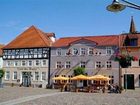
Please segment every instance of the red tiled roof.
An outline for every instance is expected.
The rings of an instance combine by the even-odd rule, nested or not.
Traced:
[[[85,40],[83,39],[91,41],[98,44],[100,46],[114,45],[118,45],[120,43],[118,42],[119,40],[118,41],[119,37],[118,35],[111,35],[109,36],[91,36],[77,37],[66,37],[58,39],[53,45],[53,47],[63,47],[68,46],[72,43],[79,40]]]
[[[0,44],[0,56],[2,56],[2,48],[5,46],[2,44]]]
[[[27,48],[42,47],[49,47],[51,43],[50,39],[47,37],[46,33],[45,33],[38,29],[34,26],[31,26],[31,27],[22,33],[18,36],[12,41],[3,48],[4,49],[19,48]]]

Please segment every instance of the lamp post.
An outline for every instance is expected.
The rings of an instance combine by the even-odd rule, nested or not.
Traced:
[[[118,12],[124,10],[126,7],[130,7],[130,8],[137,9],[137,10],[140,10],[140,6],[134,3],[125,0],[120,0],[120,1],[119,0],[113,0],[112,4],[111,4],[106,7],[107,10],[112,12]],[[120,2],[121,1],[121,2]]]

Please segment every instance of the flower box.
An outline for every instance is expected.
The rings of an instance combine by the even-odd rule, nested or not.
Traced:
[[[127,68],[129,65],[130,67],[131,61],[137,61],[138,60],[137,57],[132,56],[128,55],[119,55],[119,54],[115,56],[115,61],[118,61],[121,67],[123,68]]]

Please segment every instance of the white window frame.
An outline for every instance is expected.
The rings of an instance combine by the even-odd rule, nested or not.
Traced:
[[[42,60],[42,66],[46,66],[47,64],[47,60]]]
[[[96,61],[95,64],[95,68],[101,68],[101,61]]]
[[[19,61],[14,61],[14,65],[16,68],[19,64]]]
[[[80,48],[80,55],[86,55],[86,48]]]
[[[10,80],[10,71],[6,71],[5,74],[5,80]]]
[[[35,66],[40,66],[40,60],[35,60]]]
[[[31,60],[28,61],[28,66],[30,66],[30,67],[33,66],[33,61]],[[30,65],[30,64],[31,64],[32,65]]]
[[[70,67],[71,69],[71,62],[70,61],[66,61],[65,64],[65,68],[69,69]]]
[[[78,50],[78,49],[77,48],[73,48],[72,53],[74,55],[78,55],[79,51]],[[76,53],[77,51],[78,51],[78,53]]]
[[[56,50],[56,55],[59,56],[63,55],[62,54],[62,50],[63,49],[59,48]]]
[[[62,68],[62,64],[61,61],[57,61],[56,64],[56,68],[58,69]]]
[[[37,71],[35,72],[34,73],[34,79],[35,81],[39,81],[39,72]]]
[[[47,74],[46,73],[44,70],[42,73],[41,71],[41,81],[45,81],[46,79]],[[43,75],[43,73],[44,73],[44,74]]]
[[[7,61],[6,64],[7,67],[10,67],[11,65],[11,61]]]
[[[86,62],[85,61],[81,61],[80,63],[80,67],[85,68],[86,68]]]
[[[112,68],[112,62],[111,61],[107,61],[106,64],[106,68]]]
[[[113,51],[112,53],[112,47],[106,47],[106,55],[112,55]]]
[[[88,55],[93,55],[94,53],[93,48],[88,48]]]
[[[13,80],[17,80],[17,75],[18,75],[16,70],[15,72],[14,70],[13,75]],[[15,77],[16,77],[16,78],[15,79]]]
[[[26,66],[26,62],[24,59],[22,62],[21,60],[21,64],[22,66]],[[24,64],[25,64],[25,65],[24,65]]]

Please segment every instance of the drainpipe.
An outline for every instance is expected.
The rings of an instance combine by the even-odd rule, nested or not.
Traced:
[[[49,49],[49,56],[48,61],[49,59],[48,64],[48,88],[50,88],[50,75],[51,63],[51,46]]]

